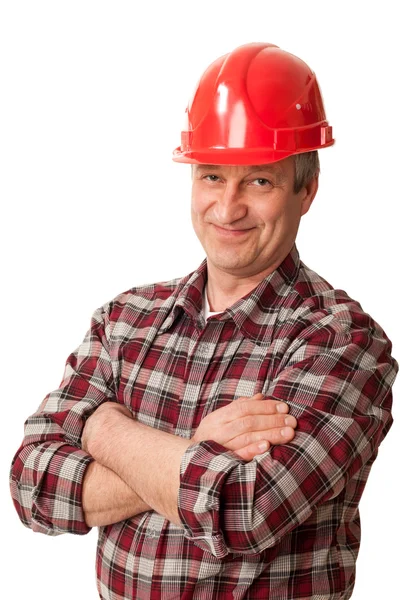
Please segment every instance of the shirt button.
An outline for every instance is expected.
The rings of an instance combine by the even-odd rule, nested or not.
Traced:
[[[155,538],[156,536],[156,531],[152,529],[151,529],[147,531],[146,536],[150,538]]]
[[[197,352],[200,356],[204,356],[208,354],[208,345],[206,344],[201,344],[203,345],[199,345],[197,349]]]

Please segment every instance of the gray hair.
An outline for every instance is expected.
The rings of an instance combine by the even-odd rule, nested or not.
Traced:
[[[294,155],[295,163],[294,191],[296,194],[304,187],[308,185],[312,178],[319,175],[320,169],[320,165],[318,151],[312,151]]]

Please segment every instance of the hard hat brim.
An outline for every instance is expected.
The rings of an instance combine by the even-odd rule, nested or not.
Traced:
[[[301,149],[294,151],[279,151],[263,148],[246,149],[244,153],[243,148],[232,149],[223,149],[219,148],[212,149],[208,148],[203,151],[199,150],[193,151],[182,151],[180,146],[175,149],[172,157],[175,162],[194,164],[235,165],[244,165],[267,164],[277,162],[293,155],[309,152],[334,145],[335,140],[332,139],[323,145]]]

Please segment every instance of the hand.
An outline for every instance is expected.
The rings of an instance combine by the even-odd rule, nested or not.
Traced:
[[[295,433],[294,429],[297,425],[296,419],[288,414],[289,408],[287,404],[278,401],[265,399],[261,393],[249,398],[242,397],[221,408],[207,415],[201,422],[192,439],[193,444],[206,440],[214,440],[228,449],[233,451],[245,460],[251,460],[257,455],[267,451],[272,444],[277,445],[287,443],[293,439]]]
[[[106,401],[95,410],[86,421],[82,434],[81,443],[82,441],[82,449],[93,456],[95,455],[95,443],[100,437],[104,435],[105,431],[115,424],[117,420],[128,417],[132,419],[132,415],[127,407],[116,402]]]

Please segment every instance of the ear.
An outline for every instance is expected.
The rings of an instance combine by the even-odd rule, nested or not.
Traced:
[[[301,205],[301,216],[305,215],[308,211],[315,197],[318,190],[319,178],[318,174],[311,179],[308,185],[303,188],[298,194],[302,194]]]

